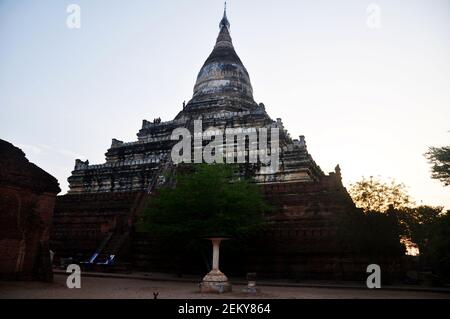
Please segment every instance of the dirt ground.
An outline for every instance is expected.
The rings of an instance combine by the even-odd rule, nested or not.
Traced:
[[[403,291],[398,291],[378,289],[373,290],[346,288],[317,288],[260,286],[261,294],[247,294],[242,292],[244,286],[234,285],[233,292],[220,295],[202,294],[198,292],[198,287],[195,283],[183,282],[154,281],[134,279],[103,278],[87,277],[81,278],[81,289],[68,289],[66,285],[66,275],[57,274],[53,283],[25,282],[10,282],[0,281],[0,298],[49,299],[55,298],[70,299],[113,299],[117,298],[134,299],[153,299],[153,293],[158,291],[160,299],[201,299],[216,298],[227,299],[244,298],[297,299],[336,298],[340,299],[369,298],[381,298],[385,299],[408,298],[424,299],[433,298],[443,298],[450,299],[450,294],[437,292]]]

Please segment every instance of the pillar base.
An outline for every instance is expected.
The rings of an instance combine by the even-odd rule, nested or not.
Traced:
[[[225,275],[219,270],[213,270],[207,274],[203,279],[202,283],[200,285],[200,293],[223,293],[232,291],[232,286]]]

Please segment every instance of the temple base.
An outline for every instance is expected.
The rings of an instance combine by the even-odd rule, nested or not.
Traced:
[[[202,283],[200,285],[200,293],[224,293],[232,291],[232,286],[225,275],[219,270],[213,270],[207,274],[203,279]]]

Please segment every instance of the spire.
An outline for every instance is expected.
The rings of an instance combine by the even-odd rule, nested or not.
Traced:
[[[220,22],[220,30],[213,50],[205,62],[198,75],[194,90],[193,101],[200,101],[214,98],[235,97],[253,104],[253,90],[250,83],[250,79],[247,71],[241,61],[234,48],[230,34],[230,24],[227,17],[227,2],[225,2],[223,18]]]
[[[216,41],[216,43],[213,51],[205,63],[209,63],[215,61],[222,61],[227,60],[228,62],[232,62],[242,64],[234,49],[231,36],[230,35],[230,24],[227,17],[227,3],[225,0],[224,9],[224,14],[222,19],[220,22],[220,31]]]
[[[227,8],[227,3],[225,0],[224,7],[224,14],[219,26],[221,30],[224,26],[225,27],[229,29],[230,28],[230,24],[227,18],[226,12]]]

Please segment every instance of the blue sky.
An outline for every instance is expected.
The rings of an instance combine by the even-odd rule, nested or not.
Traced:
[[[314,1],[282,0],[276,1],[230,0],[228,13],[235,48],[250,74],[256,101],[263,102],[272,118],[281,117],[292,136],[306,135],[309,151],[325,172],[331,171],[340,163],[345,184],[369,175],[393,178],[407,185],[411,194],[418,203],[450,206],[450,189],[430,178],[429,166],[423,156],[428,146],[448,145],[450,140],[450,1],[378,1]],[[128,1],[110,0],[62,1],[0,0],[0,137],[22,147],[30,160],[57,177],[64,191],[76,158],[89,159],[91,163],[102,163],[113,138],[134,141],[143,119],[161,118],[169,121],[181,110],[183,100],[190,100],[197,73],[214,46],[224,2],[217,0]],[[81,6],[81,29],[68,29],[66,7],[73,3]],[[367,8],[372,2],[380,8],[381,29],[369,29]]]

